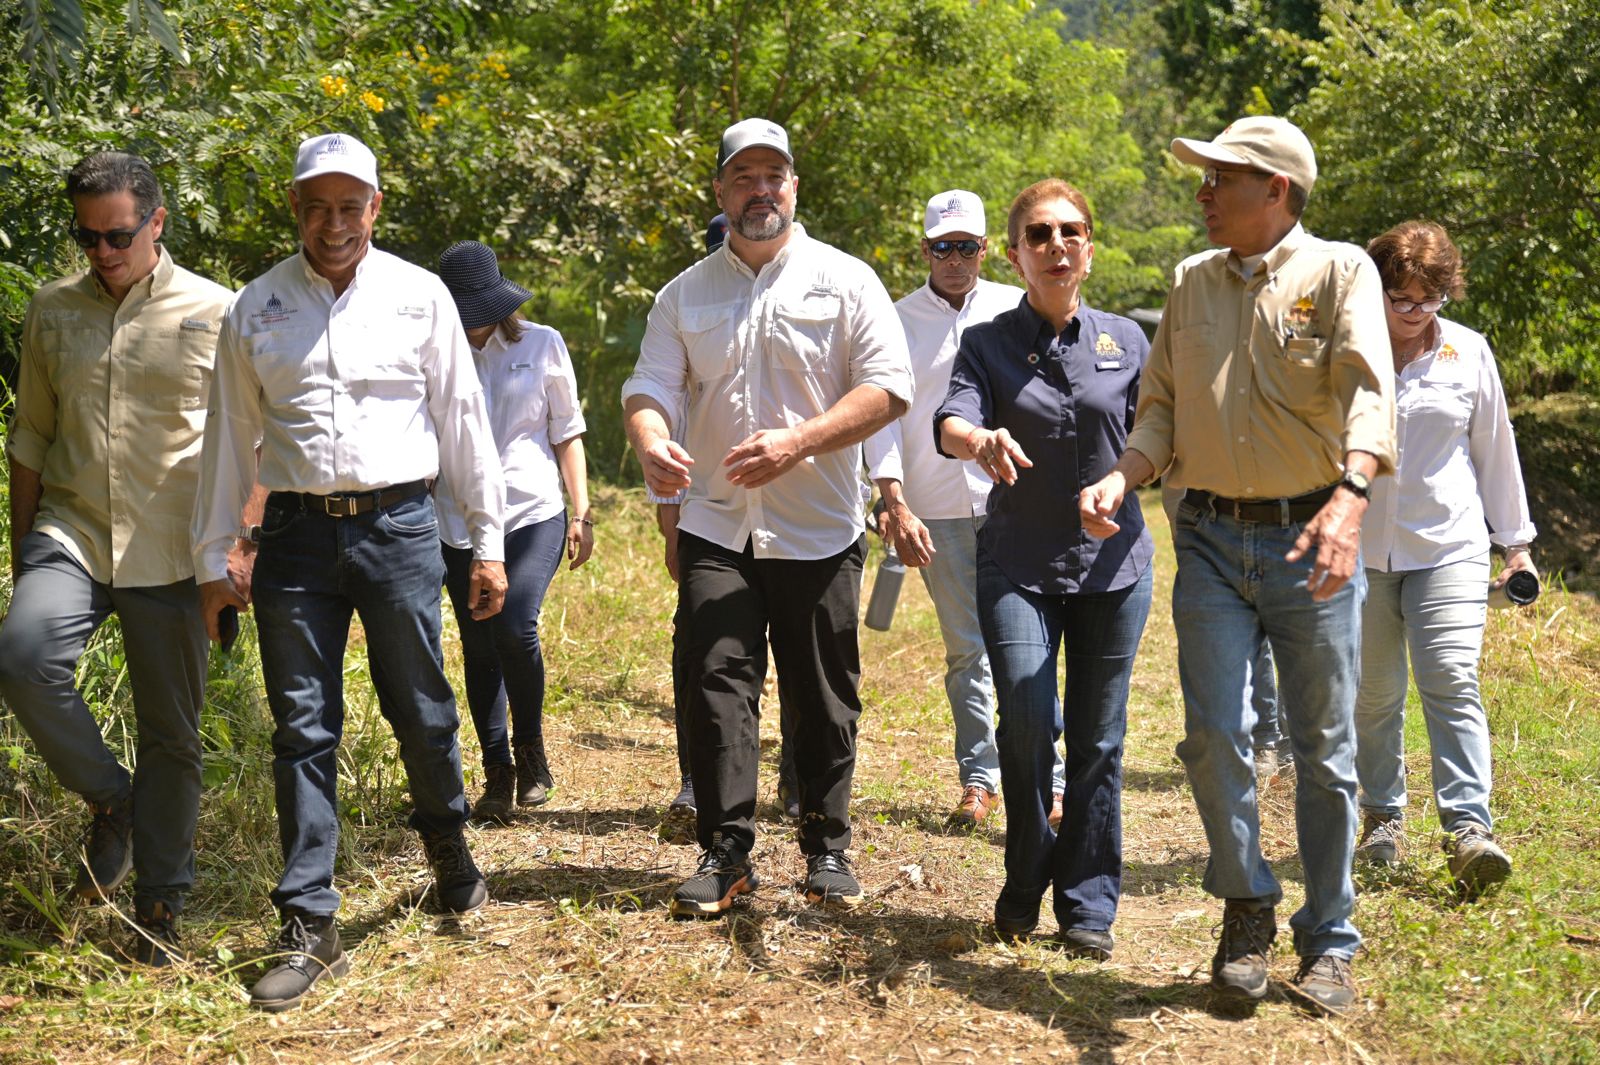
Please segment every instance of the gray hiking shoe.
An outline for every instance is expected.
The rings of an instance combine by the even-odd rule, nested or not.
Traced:
[[[1224,919],[1220,930],[1218,947],[1212,962],[1211,986],[1223,997],[1242,1001],[1258,1001],[1267,994],[1271,948],[1277,933],[1274,907],[1260,905],[1251,900],[1227,899],[1225,903]]]
[[[1349,960],[1329,954],[1304,957],[1297,974],[1288,986],[1291,993],[1314,1011],[1329,1015],[1340,1015],[1347,1011],[1357,999],[1358,993]]]
[[[1507,879],[1511,872],[1512,863],[1505,851],[1496,843],[1490,830],[1479,824],[1470,822],[1452,834],[1447,834],[1443,846],[1448,858],[1450,874],[1460,888],[1470,894],[1476,894]]]
[[[83,841],[79,870],[73,892],[79,899],[92,902],[108,899],[127,878],[133,868],[132,834],[132,799],[130,795],[104,804],[90,803],[92,819]]]
[[[1358,863],[1383,867],[1394,866],[1399,860],[1403,845],[1403,821],[1398,815],[1384,816],[1364,811],[1362,832],[1355,851],[1355,857]]]

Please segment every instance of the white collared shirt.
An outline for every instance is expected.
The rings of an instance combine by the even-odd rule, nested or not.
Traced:
[[[798,226],[778,256],[755,273],[726,246],[685,270],[661,290],[650,313],[636,368],[622,388],[622,398],[647,395],[671,414],[686,409],[685,424],[670,426],[673,435],[695,460],[679,528],[735,551],[749,541],[757,558],[819,559],[844,551],[863,531],[859,444],[807,458],[765,486],[747,489],[729,483],[723,460],[730,449],[759,430],[791,427],[827,411],[852,389],[865,384],[879,387],[910,404],[913,388],[904,335],[886,290],[867,264],[810,237]]]
[[[490,421],[504,476],[506,497],[503,526],[505,533],[557,516],[563,510],[562,483],[554,446],[586,432],[571,358],[559,331],[545,325],[522,321],[524,332],[520,340],[508,345],[497,329],[482,348],[471,349],[477,374],[487,401]],[[452,508],[440,508],[440,539],[454,547],[466,549],[471,541],[464,517]]]
[[[1529,543],[1535,536],[1503,389],[1489,346],[1480,333],[1439,317],[1435,345],[1404,367],[1396,382],[1398,465],[1393,477],[1374,480],[1369,511],[1363,523],[1363,554],[1366,567],[1386,572],[1431,568],[1482,555],[1492,543],[1503,546]]]
[[[908,506],[921,519],[967,518],[984,512],[993,482],[974,461],[953,460],[939,453],[934,442],[933,416],[945,398],[962,333],[970,326],[990,321],[999,314],[1015,308],[1026,293],[1020,288],[979,279],[958,312],[927,283],[895,304],[907,338],[917,398],[906,414],[869,438],[863,445],[870,478],[899,480]]]
[[[367,491],[447,474],[457,498],[439,497],[440,511],[458,505],[464,512],[476,559],[502,561],[505,488],[484,400],[454,302],[437,276],[376,248],[369,248],[342,296],[298,252],[244,287],[234,302],[220,334],[203,449],[200,486],[192,529],[198,582],[225,578],[226,559],[253,481],[268,489],[321,494]],[[259,471],[253,450],[260,443]]]

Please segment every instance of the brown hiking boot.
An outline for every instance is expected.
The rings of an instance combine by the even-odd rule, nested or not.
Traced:
[[[1329,954],[1303,957],[1298,973],[1288,986],[1291,993],[1315,1011],[1330,1015],[1341,1015],[1356,1001],[1358,994],[1349,960]]]
[[[1444,846],[1452,878],[1461,889],[1469,895],[1475,895],[1509,877],[1512,866],[1511,860],[1504,850],[1496,843],[1490,830],[1474,822],[1470,822],[1458,831],[1446,835]]]
[[[999,794],[976,784],[965,785],[957,808],[951,815],[950,820],[954,822],[963,822],[974,825],[983,823],[999,802]]]
[[[1236,1000],[1258,1001],[1267,994],[1271,947],[1277,933],[1274,907],[1259,905],[1251,900],[1227,899],[1225,903],[1224,919],[1220,931],[1218,948],[1212,962],[1211,986],[1221,995]]]

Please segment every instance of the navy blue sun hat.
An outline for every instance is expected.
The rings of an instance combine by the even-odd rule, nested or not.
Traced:
[[[707,253],[715,251],[725,242],[729,226],[729,222],[725,214],[720,213],[711,218],[705,233],[705,245]]]
[[[495,324],[507,318],[532,296],[529,291],[505,278],[500,272],[496,255],[492,249],[478,241],[459,241],[447,248],[438,259],[438,273],[452,295],[464,329],[472,329]]]

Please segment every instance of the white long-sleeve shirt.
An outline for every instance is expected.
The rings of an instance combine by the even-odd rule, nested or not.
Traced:
[[[489,417],[504,477],[506,495],[503,525],[504,533],[557,516],[563,508],[562,481],[553,446],[585,433],[574,369],[561,333],[546,325],[524,321],[522,338],[509,345],[497,329],[481,349],[472,348],[473,363],[488,405]],[[454,508],[440,508],[440,539],[456,548],[468,548],[471,540],[464,516]]]
[[[987,497],[994,483],[975,462],[950,459],[940,454],[934,444],[933,415],[945,398],[961,336],[969,326],[989,321],[999,314],[1015,308],[1026,293],[1020,288],[979,279],[959,311],[926,284],[894,304],[907,338],[917,397],[905,414],[868,439],[863,445],[870,478],[900,480],[908,507],[922,519],[968,518],[985,512]]]
[[[368,491],[446,474],[456,497],[440,496],[440,511],[457,506],[464,512],[476,559],[502,561],[505,488],[484,399],[453,300],[437,276],[376,248],[369,248],[346,291],[339,297],[299,252],[276,265],[239,292],[220,333],[203,447],[200,484],[192,527],[197,581],[224,579],[227,559],[253,481],[270,490],[323,494]],[[253,449],[261,445],[259,472]]]
[[[759,430],[791,427],[826,412],[854,387],[872,384],[910,404],[913,388],[904,334],[886,290],[867,264],[808,236],[798,224],[784,250],[755,273],[726,246],[685,270],[660,291],[651,311],[636,368],[622,388],[623,401],[638,394],[655,400],[669,415],[685,410],[684,424],[668,427],[695,462],[680,518],[680,529],[737,551],[749,540],[757,558],[816,559],[838,554],[863,531],[859,444],[806,459],[768,484],[754,489],[732,485],[722,462],[729,449]]]
[[[1500,546],[1527,544],[1535,535],[1502,384],[1486,339],[1468,327],[1440,318],[1434,345],[1400,371],[1396,388],[1398,461],[1394,476],[1374,480],[1369,511],[1363,523],[1363,554],[1366,567],[1387,572],[1431,568],[1485,554],[1491,541]]]

